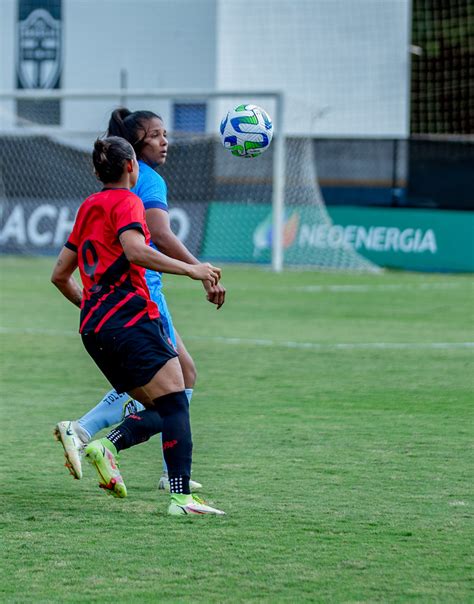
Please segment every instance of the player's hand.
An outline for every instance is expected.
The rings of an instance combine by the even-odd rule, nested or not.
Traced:
[[[225,300],[226,290],[224,286],[220,283],[213,285],[210,281],[204,280],[203,285],[206,291],[208,301],[217,306],[217,310],[224,304]]]
[[[221,268],[215,267],[209,263],[198,263],[200,264],[189,265],[188,276],[193,279],[198,280],[204,281],[205,280],[210,282],[214,286],[218,283],[221,277]]]

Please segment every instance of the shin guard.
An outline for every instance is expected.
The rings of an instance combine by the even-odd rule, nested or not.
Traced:
[[[163,419],[162,441],[163,453],[168,469],[170,481],[170,486],[176,482],[172,479],[178,478],[179,492],[189,493],[189,478],[191,473],[192,453],[192,442],[188,400],[184,391],[173,393],[154,399],[155,408]]]

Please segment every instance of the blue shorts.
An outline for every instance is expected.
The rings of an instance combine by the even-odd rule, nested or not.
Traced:
[[[169,339],[159,319],[144,321],[127,328],[102,330],[97,333],[91,332],[82,335],[82,340],[86,349],[99,368],[118,393],[126,392],[148,384],[157,372],[171,359],[177,357],[177,352],[169,342]]]
[[[165,297],[162,291],[160,284],[154,286],[147,283],[150,293],[151,299],[157,304],[160,314],[160,316],[165,332],[171,341],[175,349],[177,349],[176,337],[171,315],[168,309]]]

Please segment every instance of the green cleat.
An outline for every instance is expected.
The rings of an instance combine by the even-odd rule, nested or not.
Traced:
[[[171,502],[168,509],[168,513],[171,515],[181,516],[186,515],[225,515],[225,512],[207,505],[204,501],[195,495],[171,494]]]
[[[99,475],[99,487],[116,497],[123,498],[127,496],[127,490],[122,477],[120,473],[114,453],[110,449],[114,446],[106,438],[93,441],[87,445],[84,451],[84,456],[96,469]]]

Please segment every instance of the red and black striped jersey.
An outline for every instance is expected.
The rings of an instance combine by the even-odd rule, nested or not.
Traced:
[[[129,229],[136,229],[143,233],[148,245],[150,240],[150,235],[146,224],[144,207],[140,198],[127,189],[106,189],[89,197],[80,206],[73,229],[65,245],[78,254],[78,262],[83,288],[80,327],[80,333],[97,332],[104,329],[129,327],[141,321],[147,321],[160,317],[157,305],[151,300],[145,278],[145,269],[128,261],[119,240],[120,234]]]

